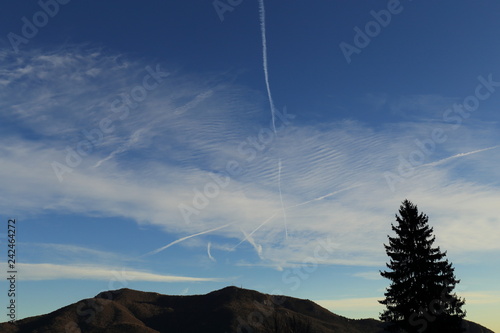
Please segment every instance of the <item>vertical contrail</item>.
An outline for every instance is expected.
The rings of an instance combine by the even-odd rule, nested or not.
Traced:
[[[284,220],[285,232],[285,238],[288,239],[287,220],[285,207],[283,201],[281,187],[281,159],[279,160],[278,169],[278,178],[279,182],[278,184],[280,199],[282,207]]]
[[[266,31],[265,18],[265,13],[264,0],[259,0],[260,23],[261,25],[262,48],[263,52],[263,66],[266,86],[267,88],[268,97],[270,105],[272,118],[273,130],[276,136],[275,117],[275,109],[270,88],[268,72],[267,55]]]
[[[267,52],[266,32],[265,17],[265,11],[264,0],[259,0],[259,7],[261,30],[262,44],[263,64],[264,74],[265,80],[271,112],[272,118],[272,123],[273,129],[275,136],[277,136],[275,122],[275,108],[272,97],[269,81],[268,69]],[[285,228],[285,237],[288,238],[287,223],[286,217],[285,208],[283,201],[281,190],[281,158],[279,158],[278,167],[278,185],[281,203],[283,211]]]

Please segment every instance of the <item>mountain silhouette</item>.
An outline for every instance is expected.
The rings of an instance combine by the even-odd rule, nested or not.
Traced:
[[[102,292],[93,298],[83,300],[47,314],[23,319],[13,323],[0,323],[0,333],[39,333],[52,332],[75,333],[168,333],[282,333],[385,333],[386,324],[374,319],[365,319],[353,320],[335,314],[311,301],[284,296],[271,295],[231,286],[204,295],[178,296],[163,295],[158,293],[124,289]],[[470,321],[463,321],[467,333],[493,333],[492,331]]]

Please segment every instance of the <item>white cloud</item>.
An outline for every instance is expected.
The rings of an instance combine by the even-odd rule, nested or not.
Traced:
[[[278,138],[264,136],[271,130],[270,123],[256,120],[269,117],[265,97],[243,87],[221,83],[209,77],[184,75],[176,71],[123,119],[113,118],[114,131],[106,135],[60,183],[51,167],[52,162],[66,163],[66,147],[75,148],[85,138],[82,132],[97,129],[101,120],[110,115],[110,102],[122,93],[128,93],[142,81],[147,64],[117,61],[117,57],[75,49],[58,53],[26,55],[17,66],[7,61],[0,70],[0,78],[7,83],[7,89],[0,93],[2,109],[7,110],[0,117],[11,125],[2,125],[4,145],[0,147],[0,180],[5,196],[0,203],[1,211],[31,215],[51,211],[123,217],[159,226],[182,237],[214,230],[213,235],[223,236],[226,251],[245,238],[258,253],[250,264],[286,267],[314,255],[314,246],[319,239],[331,237],[338,247],[323,263],[368,266],[380,266],[387,260],[381,243],[386,242],[394,215],[403,199],[413,200],[429,216],[441,248],[457,254],[473,251],[500,251],[500,246],[496,238],[499,221],[496,206],[500,198],[499,186],[477,178],[477,169],[484,178],[499,172],[484,165],[498,165],[498,156],[491,154],[484,160],[475,154],[439,166],[416,169],[415,176],[404,179],[393,194],[383,177],[385,171],[397,172],[399,155],[407,155],[415,148],[414,139],[424,137],[439,123],[387,125],[378,129],[353,121],[332,122],[319,125],[303,125],[294,120],[278,132]],[[192,205],[196,189],[203,192],[206,185],[215,183],[210,172],[223,172],[229,160],[238,161],[243,173],[231,177],[229,184],[208,200],[207,206],[191,216],[192,222],[186,224],[177,207],[181,203]],[[450,139],[438,147],[429,162],[462,152],[495,145],[496,126],[482,131],[464,124],[463,129],[469,139],[467,147],[457,147],[463,142]],[[289,240],[285,239],[283,214],[278,187],[278,155],[282,161],[281,190],[286,209]],[[475,158],[465,171],[457,173],[456,167],[470,158]],[[251,142],[260,136],[269,143],[252,146]],[[184,106],[190,112],[174,113]],[[206,242],[200,242],[200,250],[205,251]],[[151,251],[165,244],[152,244]],[[212,249],[221,247],[213,240]],[[290,106],[289,113],[299,113]]]
[[[23,243],[22,245],[25,257],[51,258],[52,261],[77,263],[112,263],[137,261],[137,259],[115,253],[104,251],[68,244],[44,243]]]
[[[19,278],[25,281],[55,280],[66,279],[91,280],[99,280],[118,281],[122,282],[127,281],[171,282],[220,282],[225,280],[220,278],[206,278],[156,274],[154,273],[129,269],[122,267],[113,267],[82,265],[61,265],[45,263],[36,264],[24,263],[17,264],[18,270]]]

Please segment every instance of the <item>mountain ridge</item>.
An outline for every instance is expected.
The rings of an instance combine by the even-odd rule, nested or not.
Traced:
[[[230,333],[236,332],[247,333],[253,332],[266,333],[381,333],[385,332],[386,324],[374,319],[350,319],[333,313],[310,300],[294,298],[287,296],[265,294],[252,290],[230,286],[202,295],[176,296],[135,290],[126,288],[101,292],[92,298],[82,300],[46,314],[19,320],[15,324],[5,323],[0,324],[0,332],[10,333],[47,332],[86,333],[102,332],[111,333],[156,333],[160,332],[183,333],[199,332]],[[463,321],[468,333],[494,333],[480,325],[469,321]]]

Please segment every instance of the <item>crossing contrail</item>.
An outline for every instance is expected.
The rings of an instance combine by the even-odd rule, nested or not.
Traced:
[[[336,194],[356,188],[361,186],[365,184],[362,184],[364,183],[355,185],[336,191],[327,194],[307,201],[295,205],[289,206],[287,206],[288,209],[297,207],[308,204],[315,201],[319,201]],[[231,250],[232,251],[237,247],[247,240],[255,247],[255,246],[250,239],[253,234],[263,226],[272,220],[278,213],[276,212],[264,221],[251,232],[247,234],[243,231],[242,231],[245,237],[239,243],[234,246]]]
[[[259,5],[260,21],[261,29],[262,45],[263,63],[264,75],[270,106],[272,118],[272,123],[273,129],[275,136],[277,135],[276,131],[275,120],[275,108],[271,92],[269,81],[267,50],[266,32],[265,11],[264,0],[259,0]],[[285,238],[288,239],[287,220],[285,208],[283,201],[281,187],[281,158],[279,158],[278,165],[278,186],[279,192],[283,213],[285,229]]]
[[[166,245],[162,247],[145,254],[142,257],[156,254],[174,245],[190,238],[209,233],[215,231],[219,230],[228,226],[234,224],[234,222],[232,223],[226,224],[222,226],[191,235],[181,238]]]
[[[275,214],[274,214],[263,222],[249,234],[246,234],[246,233],[242,231],[244,235],[245,236],[243,240],[242,240],[231,249],[231,251],[232,251],[248,239],[259,229],[274,218],[277,214],[276,212]]]
[[[289,239],[288,238],[287,219],[285,206],[284,205],[281,188],[281,159],[279,159],[278,170],[278,182],[279,180],[278,186],[280,198],[283,214],[284,219],[285,235],[285,239]]]

